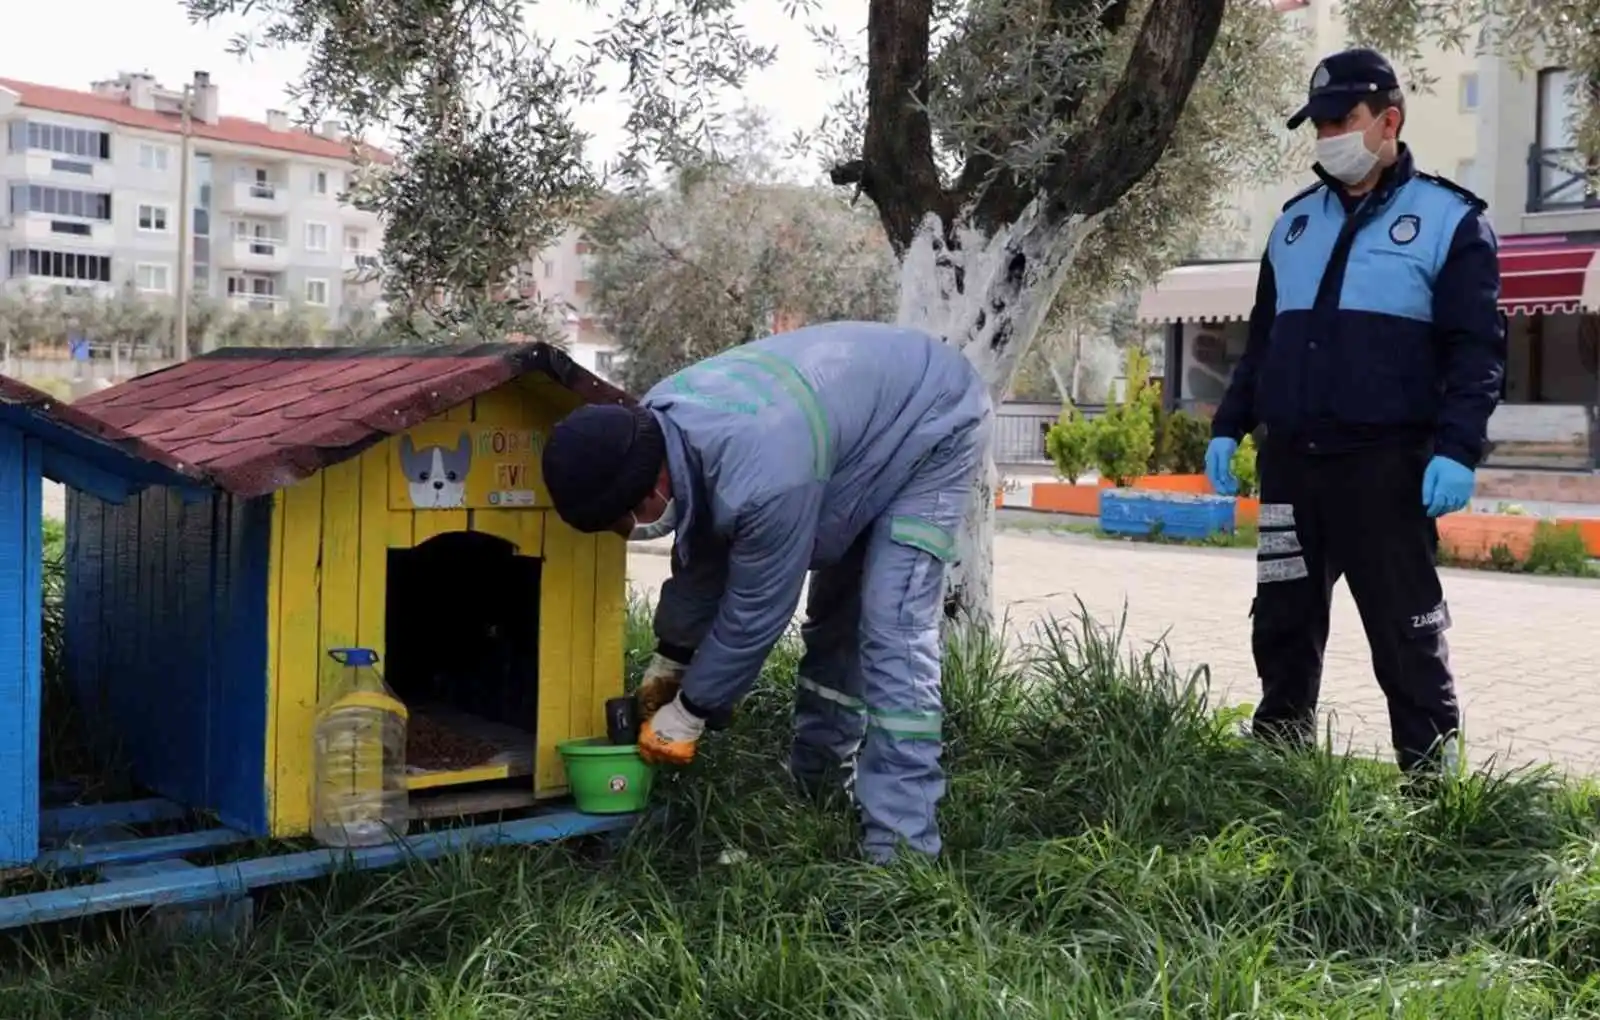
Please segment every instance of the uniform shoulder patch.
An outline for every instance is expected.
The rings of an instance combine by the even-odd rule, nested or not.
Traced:
[[[1487,202],[1469,190],[1457,183],[1447,178],[1437,175],[1418,171],[1415,176],[1454,193],[1478,212],[1483,212],[1489,207]]]
[[[1286,212],[1297,203],[1306,198],[1322,190],[1326,187],[1325,183],[1318,181],[1299,192],[1289,199],[1282,207],[1281,211]]]

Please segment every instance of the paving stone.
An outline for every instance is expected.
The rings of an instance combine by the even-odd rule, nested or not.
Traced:
[[[1456,671],[1471,759],[1480,764],[1495,753],[1508,766],[1548,761],[1575,772],[1600,773],[1600,734],[1594,724],[1600,704],[1600,658],[1593,636],[1600,623],[1600,583],[1570,579],[1509,576],[1476,571],[1446,570],[1444,584],[1454,623],[1449,635],[1451,660]],[[1253,702],[1260,692],[1251,661],[1248,610],[1254,587],[1254,561],[1250,552],[1111,542],[1084,537],[1001,532],[996,543],[997,598],[1013,632],[1024,631],[1046,616],[1074,617],[1079,598],[1099,623],[1112,623],[1126,610],[1126,639],[1136,648],[1164,638],[1179,668],[1210,664],[1215,698],[1228,703]],[[1333,720],[1337,739],[1359,749],[1388,749],[1388,720],[1354,604],[1342,582],[1335,593],[1331,636],[1324,671],[1322,708]],[[653,596],[668,568],[664,543],[635,549],[629,560],[629,578]]]

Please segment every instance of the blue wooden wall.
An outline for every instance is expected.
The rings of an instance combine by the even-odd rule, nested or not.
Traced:
[[[130,766],[138,784],[188,806],[215,812],[224,823],[252,834],[266,834],[267,604],[271,499],[242,500],[217,492],[186,503],[176,490],[155,486],[119,505],[69,489],[67,515],[66,668],[95,740]]]
[[[42,590],[41,451],[39,441],[0,423],[0,868],[32,862],[38,849],[41,679],[40,675]]]

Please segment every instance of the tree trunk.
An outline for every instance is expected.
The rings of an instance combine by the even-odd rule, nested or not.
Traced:
[[[998,408],[1021,360],[1036,337],[1072,259],[1098,218],[1074,217],[1065,223],[1046,223],[1036,203],[1013,225],[986,236],[961,226],[954,233],[956,244],[946,244],[944,227],[933,215],[927,218],[902,259],[899,324],[925,330],[960,348],[987,384],[991,401]],[[947,577],[946,618],[979,627],[992,627],[995,621],[993,585],[993,542],[997,473],[991,428],[957,547],[957,559]]]

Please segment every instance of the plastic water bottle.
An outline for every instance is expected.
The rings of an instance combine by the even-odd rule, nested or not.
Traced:
[[[386,686],[376,668],[378,657],[374,650],[361,648],[330,649],[328,655],[344,667],[344,682],[320,702],[315,724],[314,783],[312,834],[325,847],[358,847],[378,845],[404,837],[409,823],[409,800],[405,765],[408,712]]]

